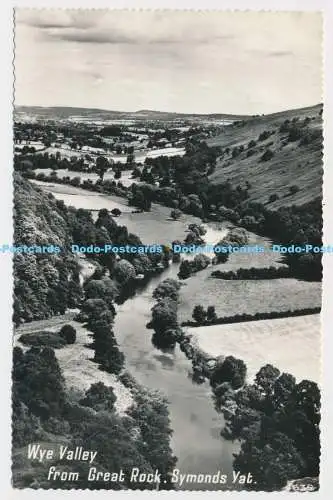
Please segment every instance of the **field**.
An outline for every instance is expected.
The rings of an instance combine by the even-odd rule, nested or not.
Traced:
[[[284,311],[316,307],[321,306],[321,282],[303,282],[292,278],[287,279],[240,281],[226,281],[208,277],[203,279],[198,275],[186,280],[180,291],[179,320],[183,321],[190,320],[194,305],[201,305],[206,308],[211,305],[215,305],[217,317],[230,316],[241,314],[254,314],[258,312]]]
[[[302,281],[291,278],[264,280],[247,280],[231,281],[211,277],[211,273],[216,270],[227,271],[236,270],[240,268],[252,268],[279,267],[284,265],[281,254],[268,251],[272,241],[249,232],[249,245],[263,246],[268,250],[263,253],[245,253],[231,254],[227,262],[212,266],[212,265],[183,281],[184,285],[180,290],[179,318],[182,322],[191,319],[193,307],[200,304],[206,308],[210,305],[215,305],[217,316],[230,316],[241,313],[252,314],[259,312],[284,311],[321,306],[321,283]]]
[[[70,319],[72,315],[68,315],[55,317],[48,320],[34,321],[18,328],[15,333],[15,344],[25,349],[27,349],[19,342],[18,337],[22,334],[36,333],[45,330],[54,332],[59,330],[65,324],[70,324],[75,327],[77,334],[76,342],[72,345],[68,345],[60,349],[55,349],[55,354],[65,379],[66,385],[69,390],[72,387],[77,390],[84,391],[88,389],[91,384],[101,381],[108,386],[112,386],[117,398],[115,406],[119,414],[123,414],[130,405],[132,400],[130,391],[120,383],[115,375],[100,370],[97,364],[90,361],[93,356],[94,351],[87,346],[92,342],[91,333],[79,323]]]
[[[89,179],[95,182],[99,179],[98,173],[92,172],[78,172],[65,169],[58,169],[56,172],[59,179],[66,177],[70,177],[71,179],[79,176],[82,182]],[[122,173],[121,178],[116,181],[120,181],[124,186],[129,187],[133,182],[140,183],[136,179],[132,179],[132,170],[123,170]],[[111,169],[106,172],[104,176],[104,180],[114,180],[114,173]],[[35,174],[43,173],[48,176],[52,173],[52,169],[35,169]]]
[[[179,148],[173,147],[148,150],[150,149],[143,150],[135,150],[135,161],[138,163],[144,163],[146,158],[154,158],[160,156],[183,156],[185,153],[185,149],[180,147]],[[71,149],[68,147],[61,146],[61,147],[51,146],[47,148],[44,148],[43,153],[53,154],[54,155],[58,152],[60,152],[62,158],[68,158],[84,156],[87,154],[91,157],[96,160],[98,155],[92,151],[79,151]],[[121,155],[111,154],[106,152],[103,156],[105,156],[109,161],[118,163],[126,164],[127,160],[127,155]],[[76,173],[79,175],[81,173]]]
[[[209,177],[213,183],[220,183],[228,180],[234,185],[244,185],[247,180],[251,186],[249,190],[250,200],[262,203],[273,209],[292,204],[300,205],[308,202],[321,195],[322,181],[322,162],[321,141],[320,137],[307,145],[300,145],[300,141],[287,142],[288,132],[279,132],[280,125],[287,119],[299,118],[299,123],[307,117],[311,118],[308,127],[311,131],[322,128],[322,120],[319,114],[320,106],[289,111],[255,118],[245,121],[242,127],[225,127],[224,132],[217,136],[207,141],[209,145],[220,146],[224,150],[229,147],[231,152],[218,161],[216,171]],[[274,156],[267,161],[262,161],[261,157],[267,149],[273,150]],[[233,147],[243,146],[245,150],[233,159],[231,154]],[[252,148],[255,153],[251,156],[247,157],[248,143],[253,140],[257,144]],[[258,141],[259,135],[265,131],[273,131],[272,135],[265,140]],[[289,190],[292,185],[296,185],[300,188],[297,193],[291,195]],[[269,203],[269,196],[276,193],[279,197],[277,201]]]
[[[230,325],[220,325],[187,329],[188,333],[192,334],[195,341],[200,348],[213,356],[223,355],[232,355],[243,360],[247,366],[248,372],[248,380],[252,380],[260,368],[269,362],[282,371],[289,373],[295,376],[298,381],[305,379],[320,382],[320,315],[311,315],[291,318],[285,318],[242,323]]]
[[[201,223],[199,218],[189,215],[183,215],[179,220],[175,221],[170,218],[171,208],[152,203],[151,212],[135,213],[131,212],[136,208],[128,206],[126,199],[118,196],[110,195],[110,196],[77,188],[71,186],[51,183],[46,183],[34,180],[31,182],[44,190],[52,193],[56,199],[63,200],[67,205],[71,205],[77,208],[84,208],[88,210],[94,210],[95,218],[99,209],[106,208],[110,210],[117,207],[122,211],[122,215],[116,219],[119,225],[125,225],[128,229],[128,231],[138,235],[144,244],[170,244],[175,240],[179,240],[183,241],[186,235],[185,231],[190,223]],[[224,236],[226,231],[223,224],[219,224],[222,229],[215,229],[216,223],[210,223],[208,234],[213,244]]]

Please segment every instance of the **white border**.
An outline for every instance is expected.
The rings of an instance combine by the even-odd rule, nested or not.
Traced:
[[[333,182],[333,173],[331,169],[333,162],[333,98],[333,0],[176,0],[47,0],[19,0],[7,2],[3,0],[0,4],[1,13],[0,20],[1,90],[0,96],[1,158],[0,206],[1,234],[0,243],[12,241],[12,181],[11,176],[12,166],[12,64],[13,44],[12,11],[14,7],[92,8],[181,9],[207,10],[212,9],[265,10],[323,10],[325,17],[325,41],[324,52],[325,56],[324,115],[325,122],[324,185],[324,238],[326,244],[333,244],[333,197],[329,196]],[[13,490],[10,484],[11,472],[11,416],[10,412],[11,404],[10,391],[12,342],[11,338],[12,324],[11,320],[12,306],[11,257],[7,255],[0,255],[0,274],[1,298],[0,302],[1,334],[1,345],[0,380],[1,400],[0,483],[1,498],[16,500],[22,498],[32,499],[73,498],[107,498],[111,496],[134,497],[139,500],[155,495],[177,495],[178,499],[203,494],[220,499],[221,495],[244,496],[247,492],[192,492],[162,493],[131,491],[118,493],[111,491],[99,491],[19,490]],[[324,294],[322,320],[323,338],[323,370],[321,443],[322,443],[320,492],[311,494],[321,499],[330,498],[332,488],[330,483],[331,473],[330,453],[333,442],[332,423],[329,418],[333,415],[333,385],[332,380],[333,332],[330,326],[330,313],[333,309],[331,288],[333,284],[333,255],[324,255]],[[291,495],[289,493],[251,493],[252,497],[271,498],[279,498]],[[301,494],[293,493],[292,498],[297,498]]]

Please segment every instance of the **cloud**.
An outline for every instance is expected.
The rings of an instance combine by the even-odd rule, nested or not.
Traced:
[[[270,51],[266,54],[270,57],[287,57],[292,56],[295,54],[291,51],[284,51],[280,50],[282,51]]]
[[[145,33],[129,34],[118,32],[111,30],[107,32],[92,30],[94,31],[80,29],[70,30],[64,29],[60,31],[48,31],[48,35],[64,41],[83,43],[110,44],[158,44],[162,45],[175,44],[208,44],[216,42],[220,40],[230,40],[232,36],[219,36],[213,37],[209,36],[203,37],[197,36],[187,37],[176,36],[173,34],[167,37],[160,37]]]
[[[37,30],[42,37],[70,42],[98,44],[157,44],[161,45],[176,44],[182,44],[186,45],[197,44],[205,45],[225,42],[235,37],[229,30],[217,23],[215,19],[200,19],[195,16],[177,15],[173,12],[162,15],[158,12],[149,11],[144,13],[136,12],[104,10],[64,10],[46,9],[42,10],[32,9],[16,9],[16,23]]]
[[[81,105],[114,109],[138,109],[149,108],[198,112],[247,112],[251,114],[304,106],[320,100],[321,92],[321,61],[320,52],[322,32],[321,23],[317,15],[308,13],[299,17],[295,13],[253,12],[138,11],[133,10],[91,9],[16,9],[16,90],[17,102],[28,104]]]
[[[83,29],[95,26],[99,19],[97,15],[88,16],[89,11],[84,11],[80,12],[68,10],[54,9],[45,9],[41,10],[33,9],[23,9],[17,8],[15,12],[16,23],[44,30],[53,29],[64,29],[74,27],[79,29]]]
[[[84,30],[71,30],[69,31],[65,30],[55,32],[49,31],[48,34],[50,36],[64,41],[82,43],[105,44],[122,44],[135,43],[135,39],[121,35],[111,33],[95,32],[91,32]]]

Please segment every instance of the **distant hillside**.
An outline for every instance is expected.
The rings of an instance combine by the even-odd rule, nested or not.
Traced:
[[[29,117],[41,120],[64,120],[78,118],[88,120],[161,120],[165,121],[178,119],[191,120],[199,119],[226,120],[232,120],[230,121],[249,118],[245,115],[219,114],[193,114],[170,112],[151,110],[142,110],[131,112],[107,110],[91,108],[61,107],[18,106],[15,106],[15,119],[18,121],[23,118]]]
[[[249,189],[250,201],[264,203],[268,208],[275,209],[293,204],[302,205],[322,195],[322,128],[321,104],[313,107],[287,111],[250,119],[228,127],[219,135],[207,141],[209,146],[221,146],[223,153],[217,162],[216,170],[209,178],[215,185],[228,180],[234,185],[245,185],[246,181],[250,184]],[[277,201],[271,201],[278,196]]]

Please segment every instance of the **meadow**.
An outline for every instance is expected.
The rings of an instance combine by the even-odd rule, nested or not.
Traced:
[[[72,319],[74,315],[73,313],[67,313],[66,315],[58,316],[45,320],[34,321],[19,327],[15,332],[15,345],[20,346],[24,351],[27,347],[20,343],[19,338],[22,334],[31,334],[40,332],[46,330],[49,332],[57,332],[64,324],[71,324],[76,330],[76,343],[55,350],[55,354],[62,372],[64,376],[67,389],[72,388],[83,393],[93,384],[99,382],[103,382],[107,387],[111,385],[117,398],[115,405],[117,412],[122,415],[131,404],[132,398],[130,391],[118,380],[116,375],[100,370],[98,364],[90,361],[93,357],[94,352],[89,346],[92,342],[92,333],[77,322]]]
[[[224,356],[232,355],[243,360],[247,366],[247,372],[248,380],[251,381],[260,368],[269,362],[283,372],[290,373],[296,377],[297,381],[304,379],[320,382],[321,353],[320,328],[320,315],[309,315],[290,318],[285,318],[241,323],[229,325],[220,325],[187,329],[187,333],[193,335],[193,341],[205,352],[215,357],[220,355]]]

